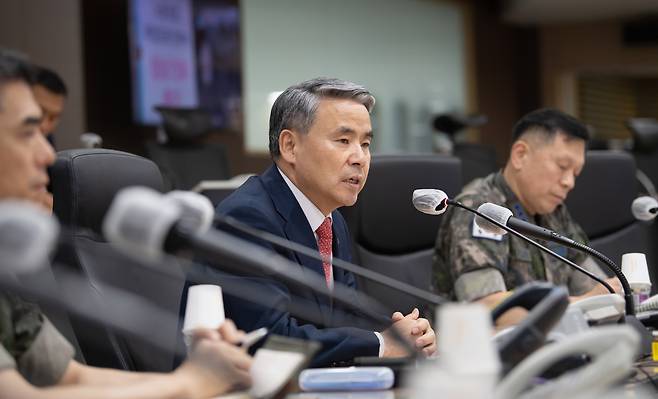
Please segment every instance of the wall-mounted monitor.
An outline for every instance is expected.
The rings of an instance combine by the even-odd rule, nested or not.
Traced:
[[[154,107],[161,106],[187,108],[203,108],[211,114],[214,127],[240,130],[242,120],[241,97],[241,69],[239,15],[237,0],[129,0],[129,31],[132,86],[133,119],[137,124],[155,125],[160,123],[160,116]]]

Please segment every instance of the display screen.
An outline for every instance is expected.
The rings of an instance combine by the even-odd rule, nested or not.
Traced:
[[[160,116],[154,107],[161,106],[184,108],[203,108],[209,112],[216,127],[238,128],[241,123],[241,103],[239,29],[239,15],[236,1],[206,0],[131,0],[129,10],[129,29],[133,91],[133,112],[135,123],[151,125],[159,124]]]

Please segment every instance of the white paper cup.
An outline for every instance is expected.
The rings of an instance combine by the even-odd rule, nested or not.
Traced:
[[[622,256],[622,272],[627,279],[638,304],[647,299],[650,293],[651,287],[651,281],[649,275],[647,263],[645,255],[641,253],[627,253]]]
[[[500,363],[498,353],[492,342],[493,329],[490,311],[480,304],[451,304],[443,305],[437,309],[438,327],[438,342],[439,358],[443,366],[452,372],[465,375],[493,376],[497,378],[500,367]],[[472,359],[478,359],[474,363]]]
[[[202,329],[218,329],[225,320],[224,306],[221,287],[216,285],[196,285],[189,287],[183,327],[182,331],[186,338],[191,337],[195,330]]]

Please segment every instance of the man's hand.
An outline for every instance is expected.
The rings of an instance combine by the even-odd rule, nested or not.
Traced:
[[[251,386],[251,378],[249,372],[253,359],[241,349],[233,345],[240,342],[244,335],[243,331],[237,329],[231,320],[226,320],[218,330],[200,330],[195,332],[188,360],[175,373],[189,381],[187,386],[194,391],[193,397],[208,397],[238,389],[242,389]]]
[[[203,329],[195,331],[193,335],[193,341],[202,339],[217,340],[223,340],[235,345],[240,344],[245,335],[245,332],[237,329],[233,321],[227,318],[222,325],[216,330]]]
[[[405,316],[401,312],[396,312],[392,315],[393,325],[383,333],[385,345],[383,357],[401,357],[409,355],[408,351],[398,342],[390,330],[395,328],[401,337],[407,341],[411,346],[421,350],[427,356],[434,354],[437,348],[436,341],[436,336],[427,319],[419,317],[419,312],[416,307],[412,312]]]
[[[528,312],[527,310],[521,307],[513,307],[504,313],[495,321],[495,325],[494,327],[496,331],[500,331],[506,328],[517,325],[527,316]],[[475,301],[485,306],[491,311],[513,293],[512,291],[503,291],[490,294]]]
[[[580,296],[571,296],[569,301],[573,302],[590,297],[600,295],[605,295],[610,293],[603,285],[597,283],[591,290],[584,294]],[[612,277],[605,280],[614,290],[615,292],[620,294],[623,293],[623,288],[621,285],[621,283],[617,277]]]

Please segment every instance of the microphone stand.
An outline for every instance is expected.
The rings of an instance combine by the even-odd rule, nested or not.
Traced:
[[[451,199],[447,199],[447,203],[450,205],[456,206],[462,209],[466,210],[479,216],[491,223],[539,249],[543,252],[558,259],[591,278],[603,285],[610,293],[615,293],[614,289],[605,281],[592,273],[571,261],[552,251],[540,244],[532,240],[513,229],[482,213],[474,209],[467,207],[459,202]]]
[[[186,275],[191,281],[220,285],[225,293],[261,306],[271,307],[272,303],[268,298],[252,293],[248,285],[234,280],[229,284],[220,276],[209,276],[203,265],[189,259],[168,255],[156,265],[138,261],[133,254],[117,251],[116,264],[126,265],[126,256],[134,262],[134,266],[145,268],[157,275],[176,280],[182,278],[174,269],[166,266],[174,266],[169,264],[174,262],[179,265],[188,269]],[[328,324],[332,328],[332,320],[326,320],[304,303],[298,303],[293,300],[290,304],[289,312],[296,316],[317,324]],[[90,318],[93,322],[98,318],[98,322],[107,321],[107,316],[102,312],[95,311],[90,314]],[[76,244],[83,253],[93,255],[93,248],[87,243],[80,242]],[[338,309],[334,309],[338,316],[346,320],[357,317]],[[110,326],[135,337],[135,333],[130,330],[126,331],[124,324],[119,327],[112,325]],[[62,297],[56,296],[52,301],[61,306]],[[176,348],[175,354],[183,358],[186,353]],[[157,323],[147,323],[150,329],[154,325],[163,325],[161,321]],[[75,300],[74,306],[89,306],[88,302],[79,305]],[[72,311],[85,318],[87,314],[79,314],[77,308]],[[161,348],[169,351],[173,350],[168,343],[167,346]],[[148,337],[152,336],[151,330],[145,330]],[[69,279],[80,277],[75,276],[71,277],[68,272]],[[386,319],[387,324],[390,324],[390,320]],[[177,320],[179,315],[174,315]],[[2,287],[2,281],[0,281],[0,287]],[[153,339],[149,338],[148,343]],[[37,293],[43,294],[39,290]],[[70,291],[75,292],[75,290],[66,290]]]
[[[592,254],[598,258],[597,254],[603,258],[607,259],[606,265],[612,268],[622,284],[625,292],[626,310],[626,317],[622,320],[634,329],[640,335],[642,342],[642,354],[651,354],[651,349],[652,337],[644,326],[636,317],[633,298],[630,291],[630,287],[625,277],[617,265],[597,251],[574,241],[558,235],[564,239],[560,241],[566,244],[570,241],[578,245],[574,245],[574,249],[580,249]],[[595,280],[606,287],[610,293],[615,293],[608,283],[581,267],[528,238],[511,228],[476,210],[467,207],[457,201],[448,199],[447,203],[469,211],[483,218],[489,222],[538,248],[544,252],[559,259]],[[558,234],[551,234],[552,238]]]
[[[24,283],[19,282],[13,275],[0,275],[0,291],[9,291],[23,298],[35,300],[63,310],[103,327],[108,327],[169,353],[180,355],[178,348],[172,348],[170,339],[166,331],[153,327],[160,325],[177,324],[178,316],[148,302],[132,293],[100,283],[98,284],[111,300],[111,302],[103,302],[96,291],[90,286],[86,280],[71,272],[60,270],[56,279],[61,289],[46,286],[32,287]]]
[[[632,291],[627,279],[623,273],[620,267],[605,255],[594,249],[581,243],[548,230],[543,234],[547,234],[552,238],[549,240],[558,242],[575,249],[593,256],[603,262],[614,274],[620,281],[624,291],[624,297],[626,305],[626,314],[632,316],[636,314],[634,299],[632,295]],[[525,231],[525,232],[538,238],[545,238],[541,232],[534,232],[531,230]]]
[[[392,278],[338,258],[332,258],[332,264],[342,269],[398,291],[411,296],[431,305],[436,306],[446,303],[446,299],[440,296]],[[231,217],[216,215],[213,222],[222,224],[282,248],[287,249],[324,262],[325,260],[316,250],[286,239],[268,232],[256,229],[241,222]]]
[[[340,284],[334,285],[333,291],[328,288],[324,279],[318,275],[295,273],[291,267],[293,263],[279,255],[273,255],[271,251],[222,231],[213,230],[200,234],[179,224],[172,229],[164,244],[166,252],[173,253],[185,249],[181,242],[189,243],[194,254],[209,261],[209,266],[220,270],[227,269],[239,273],[247,272],[259,276],[258,272],[263,272],[274,275],[292,285],[313,291],[321,295],[328,296],[346,308],[358,314],[362,314],[376,325],[391,324],[390,320],[384,316],[383,306],[371,298],[357,291],[352,290]],[[392,337],[414,357],[420,356],[420,352],[402,337],[396,328],[389,328]],[[357,297],[355,302],[352,297]]]

